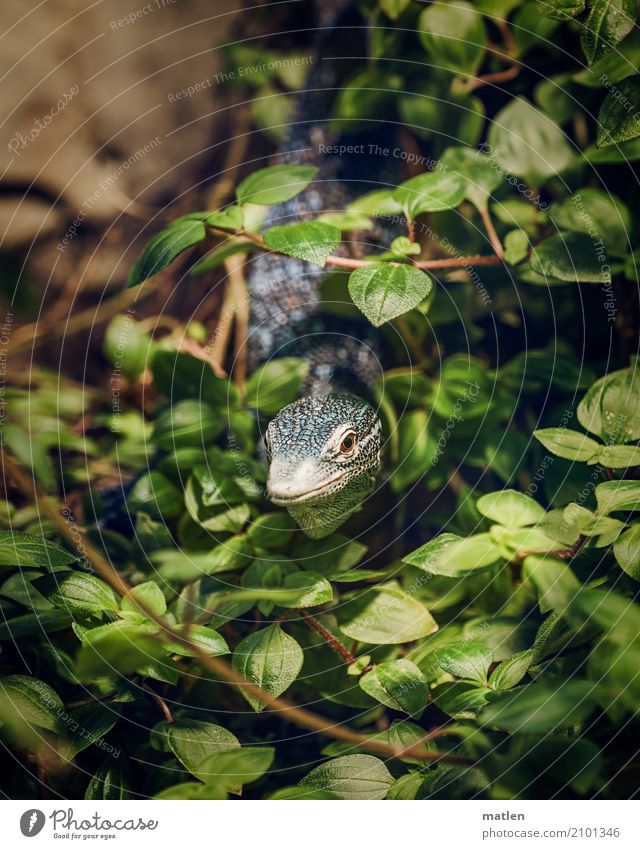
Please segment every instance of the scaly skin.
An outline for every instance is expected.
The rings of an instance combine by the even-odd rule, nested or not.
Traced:
[[[355,511],[372,491],[380,468],[381,426],[374,409],[362,399],[351,394],[310,395],[302,398],[285,407],[269,424],[265,438],[269,463],[267,489],[272,502],[285,507],[308,536],[317,539],[332,533]]]

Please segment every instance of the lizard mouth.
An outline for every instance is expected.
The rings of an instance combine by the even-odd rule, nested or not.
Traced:
[[[274,486],[267,484],[267,488],[269,499],[273,504],[280,506],[287,506],[295,504],[299,504],[321,499],[327,495],[332,494],[326,491],[330,489],[334,492],[335,485],[345,478],[345,473],[343,472],[333,477],[325,480],[313,487],[302,489],[294,483],[279,483]]]

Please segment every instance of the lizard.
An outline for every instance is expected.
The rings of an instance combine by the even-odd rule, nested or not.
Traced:
[[[308,536],[317,540],[334,532],[359,508],[374,489],[381,465],[382,425],[372,401],[372,389],[380,370],[379,341],[368,322],[340,319],[322,310],[319,291],[324,271],[298,259],[263,253],[254,261],[249,275],[250,315],[248,343],[252,368],[274,357],[304,356],[311,367],[300,397],[280,410],[267,426],[264,438],[268,468],[266,495],[273,504],[284,507]],[[297,222],[309,215],[341,207],[352,198],[354,184],[371,181],[371,162],[319,157],[318,151],[330,149],[327,114],[335,81],[335,63],[318,58],[303,90],[298,94],[290,128],[277,157],[281,163],[312,163],[320,167],[315,180],[300,196],[271,208],[266,222],[269,226]],[[351,4],[334,2],[330,21],[325,17],[320,43],[324,47],[331,39],[331,29]],[[380,181],[379,164],[373,169]]]

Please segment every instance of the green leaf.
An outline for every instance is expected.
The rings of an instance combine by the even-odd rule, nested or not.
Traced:
[[[601,238],[608,251],[616,256],[623,256],[628,252],[631,236],[631,214],[627,206],[616,196],[598,189],[586,187],[559,203],[552,206],[551,217],[558,229],[586,233],[596,241]]]
[[[204,785],[199,782],[183,782],[172,786],[156,794],[153,798],[157,800],[209,800],[222,801],[228,799],[228,793],[224,788],[214,785]]]
[[[597,456],[593,461],[599,463],[606,468],[615,469],[625,469],[640,465],[640,447],[635,446],[609,445],[601,448]]]
[[[379,664],[359,679],[359,685],[362,690],[373,698],[390,708],[406,712],[410,715],[419,717],[427,705],[429,694],[429,686],[426,678],[415,664],[405,658]]]
[[[385,585],[361,591],[356,598],[348,602],[343,602],[338,614],[341,630],[352,639],[367,643],[388,645],[409,642],[425,636],[437,630],[436,623],[427,609],[417,600],[399,588],[393,581]]]
[[[151,560],[158,565],[158,574],[166,580],[188,582],[209,575],[243,568],[248,565],[253,553],[253,547],[244,535],[238,535],[226,540],[213,548],[209,553],[204,553],[175,549],[163,550],[152,553]]]
[[[497,695],[480,713],[479,720],[482,724],[512,733],[521,733],[536,734],[570,727],[583,721],[591,714],[595,706],[595,689],[593,683],[573,678],[568,681],[530,684],[512,691]]]
[[[277,603],[281,606],[287,608],[306,608],[325,604],[333,601],[333,591],[328,580],[322,576],[311,572],[296,572],[285,577],[282,585],[287,594]],[[290,594],[292,590],[296,591],[294,595]]]
[[[0,679],[0,714],[5,722],[9,719],[12,726],[18,722],[24,722],[30,725],[60,734],[64,731],[64,726],[59,717],[64,711],[64,705],[57,693],[46,683],[36,678],[23,675],[11,675]]]
[[[274,747],[257,746],[237,748],[227,751],[220,751],[206,758],[199,768],[199,775],[206,784],[219,785],[230,788],[254,782],[267,772],[273,761],[276,751]]]
[[[548,0],[540,0],[537,3],[537,10],[544,16],[554,20],[565,21],[571,20],[584,11],[585,7],[585,0],[553,0],[553,2],[548,2]]]
[[[302,786],[330,792],[344,800],[375,800],[384,799],[394,781],[385,764],[379,759],[370,755],[357,754],[339,757],[321,764],[305,776],[300,782]]]
[[[531,268],[538,274],[566,282],[587,282],[608,285],[611,280],[610,266],[604,248],[593,241],[587,234],[570,232],[557,234],[546,239],[533,250],[531,258]]]
[[[344,232],[364,230],[369,230],[373,228],[374,224],[371,218],[361,213],[353,211],[345,211],[343,212],[326,212],[319,216],[318,221],[327,223]]]
[[[534,431],[533,435],[553,454],[566,459],[587,462],[598,455],[601,445],[582,433],[565,428],[545,428]]]
[[[480,210],[486,209],[489,198],[495,189],[501,184],[503,177],[501,169],[497,167],[492,159],[479,151],[469,147],[454,146],[447,148],[442,158],[442,163],[448,171],[458,174],[465,183],[465,196]]]
[[[630,526],[618,539],[614,544],[613,549],[616,560],[622,569],[631,577],[637,581],[640,581],[640,522]]]
[[[130,315],[119,315],[112,319],[107,328],[103,344],[104,353],[108,360],[127,376],[131,379],[136,379],[149,367],[153,345],[150,335],[139,328],[138,322],[134,321]]]
[[[309,788],[302,786],[292,786],[279,789],[269,797],[272,800],[337,800],[340,798],[335,794],[328,791]]]
[[[166,732],[169,745],[173,753],[189,772],[204,781],[205,777],[200,771],[200,766],[211,756],[219,752],[240,748],[240,744],[236,736],[222,726],[211,722],[188,718],[181,718],[168,726]]]
[[[614,480],[599,484],[595,489],[598,512],[605,515],[618,511],[633,511],[640,510],[640,482],[636,481]]]
[[[374,326],[378,327],[394,318],[407,312],[415,307],[432,291],[432,280],[426,273],[407,265],[374,263],[355,270],[350,274],[348,286],[352,300]]]
[[[559,558],[547,555],[530,555],[524,558],[523,567],[523,576],[534,585],[538,592],[538,601],[541,612],[545,613],[551,610],[561,613],[566,612],[573,598],[581,586],[579,581],[566,563]]]
[[[403,558],[403,562],[433,574],[454,577],[466,575],[489,567],[501,558],[501,550],[488,533],[474,535],[464,539],[454,534],[445,533]]]
[[[455,719],[474,719],[477,712],[487,703],[487,691],[485,687],[478,687],[462,681],[445,682],[435,687],[432,694],[433,700],[439,709]]]
[[[591,538],[598,537],[593,541],[594,547],[605,547],[611,545],[617,538],[624,527],[624,523],[609,517],[597,516],[589,510],[576,503],[568,504],[563,513],[564,527],[576,530],[576,540],[570,544],[574,544],[581,534]]]
[[[467,679],[482,685],[486,684],[488,671],[493,659],[493,653],[491,649],[479,641],[464,641],[449,645],[435,652],[435,659],[443,670],[459,678]]]
[[[131,798],[131,792],[125,780],[119,763],[113,763],[113,759],[110,758],[103,762],[91,779],[85,792],[84,800],[125,800]]]
[[[265,244],[271,249],[315,264],[324,267],[327,257],[333,253],[341,241],[341,234],[338,228],[328,223],[315,221],[307,221],[299,223],[271,228],[264,235]]]
[[[588,8],[588,14],[582,25],[581,36],[581,44],[587,60],[590,65],[608,53],[633,29],[638,13],[638,7],[637,0],[590,0]]]
[[[538,186],[549,178],[560,173],[572,164],[574,156],[564,133],[556,123],[525,99],[520,97],[514,99],[498,113],[490,127],[488,137],[490,157],[507,172],[521,177],[533,186]]]
[[[271,625],[252,634],[243,639],[233,652],[233,668],[248,680],[256,684],[272,696],[279,696],[295,681],[302,667],[304,656],[301,648],[297,641],[284,632],[279,625]],[[263,710],[265,705],[253,695],[249,689],[242,689],[242,694],[256,712]]]
[[[61,749],[61,753],[64,758],[71,760],[79,753],[95,743],[106,748],[104,737],[116,724],[120,717],[117,707],[110,705],[106,707],[100,703],[96,702],[81,706],[69,712],[68,718],[63,716],[67,728],[71,735],[70,742]]]
[[[244,210],[237,206],[232,205],[223,210],[212,213],[207,217],[206,222],[210,227],[219,227],[225,229],[238,230],[242,228],[244,221]]]
[[[9,619],[0,624],[0,641],[10,640],[17,642],[28,637],[40,637],[44,634],[48,634],[67,629],[72,621],[70,615],[60,610],[40,610],[35,613],[31,613]]]
[[[424,173],[410,179],[401,184],[394,192],[393,199],[401,205],[410,220],[425,212],[438,212],[457,207],[461,203],[465,196],[467,188],[463,179],[460,175],[452,171],[437,170]]]
[[[125,620],[121,620],[87,631],[83,638],[83,643],[77,656],[76,669],[78,676],[83,680],[94,680],[97,676],[118,674],[127,675],[146,665],[160,659],[163,655],[162,644],[154,633],[155,629],[148,625],[142,625]]]
[[[121,604],[121,610],[139,613],[143,613],[133,599],[140,601],[153,612],[160,616],[165,614],[167,607],[165,597],[161,589],[155,581],[148,581],[134,587],[131,591],[130,595],[123,597]]]
[[[396,20],[409,5],[412,0],[379,0],[380,7],[391,20]]]
[[[114,612],[118,610],[119,604],[114,592],[106,583],[92,575],[78,572],[57,572],[53,574],[36,580],[33,585],[56,607],[70,613],[101,614],[107,611]]]
[[[495,690],[508,690],[520,683],[526,674],[532,662],[533,656],[533,649],[528,649],[517,653],[498,664],[491,674],[489,681],[489,686]]]
[[[290,357],[282,357],[268,362],[252,373],[247,382],[246,389],[246,403],[263,413],[270,415],[277,413],[280,409],[295,399],[302,384],[308,374],[309,364],[306,360]]]
[[[174,404],[186,398],[205,399],[211,406],[226,408],[237,401],[237,391],[230,381],[215,375],[209,364],[188,354],[172,350],[156,350],[153,359],[152,368],[154,389],[171,399]]]
[[[205,239],[206,235],[206,227],[203,219],[207,217],[207,212],[182,216],[174,221],[166,228],[158,233],[147,245],[135,262],[129,274],[128,283],[129,287],[137,286],[161,271],[165,268],[180,254],[189,248]]]
[[[421,252],[421,246],[415,242],[412,242],[407,236],[398,236],[392,242],[390,248],[391,251],[397,253],[407,256],[414,255],[419,255]]]
[[[254,241],[237,237],[231,237],[218,246],[206,253],[203,258],[189,269],[189,273],[191,277],[199,277],[203,276],[212,270],[220,266],[230,257],[242,253],[247,253],[256,249],[256,245]]]
[[[402,211],[401,207],[392,197],[393,193],[393,189],[380,189],[365,194],[350,203],[347,207],[347,211],[352,213],[363,214],[367,216],[378,217],[382,217],[395,214]]]
[[[429,414],[423,409],[406,411],[398,425],[398,438],[397,461],[390,478],[391,487],[394,492],[400,492],[427,472],[437,456],[438,447],[435,439],[431,435],[428,428]]]
[[[152,471],[139,479],[134,485],[127,498],[127,506],[130,513],[143,512],[156,519],[169,519],[177,517],[182,513],[184,505],[182,494],[172,482],[158,471]]]
[[[422,12],[418,20],[418,32],[420,39],[432,62],[438,68],[442,68],[472,76],[476,74],[483,61],[486,52],[487,36],[483,19],[470,3],[455,0],[447,3],[435,3]]]
[[[506,262],[512,265],[516,265],[523,261],[527,256],[529,252],[530,242],[529,237],[524,230],[517,229],[509,231],[504,238],[504,251],[503,256]]]
[[[78,555],[70,553],[59,545],[46,539],[37,537],[17,531],[0,530],[0,566],[18,566],[23,567],[40,566],[52,568],[61,567],[80,559]]]
[[[209,656],[219,656],[229,653],[229,648],[224,638],[216,631],[211,627],[200,625],[191,625],[182,634],[194,643]],[[167,648],[171,653],[189,657],[196,657],[198,652],[176,641],[166,640],[165,644]]]
[[[604,148],[640,137],[640,75],[624,79],[618,83],[605,99],[598,115],[597,134],[596,144],[598,148]]]
[[[581,425],[587,430],[597,435],[607,446],[633,441],[640,439],[640,376],[635,358],[631,367],[609,373],[595,382],[589,389],[579,404],[577,410],[577,417]]]
[[[286,512],[274,512],[261,514],[248,528],[247,535],[252,544],[261,549],[276,550],[282,549],[290,539],[297,526],[294,520]]]
[[[477,510],[484,516],[505,526],[518,528],[536,523],[544,517],[545,511],[533,498],[515,490],[510,489],[481,496],[476,503]]]
[[[221,433],[223,426],[223,420],[209,404],[193,399],[185,399],[174,404],[159,414],[156,420],[152,438],[154,443],[166,450],[173,450],[186,447],[207,447]]]
[[[239,203],[243,204],[250,203],[265,206],[281,203],[290,199],[302,192],[315,176],[318,170],[315,166],[295,165],[275,165],[256,171],[243,180],[236,189],[236,195]]]

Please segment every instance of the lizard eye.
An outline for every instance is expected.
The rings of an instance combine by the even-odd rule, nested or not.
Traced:
[[[340,444],[340,453],[343,455],[348,455],[352,453],[355,448],[356,444],[356,434],[350,430],[343,438]]]

